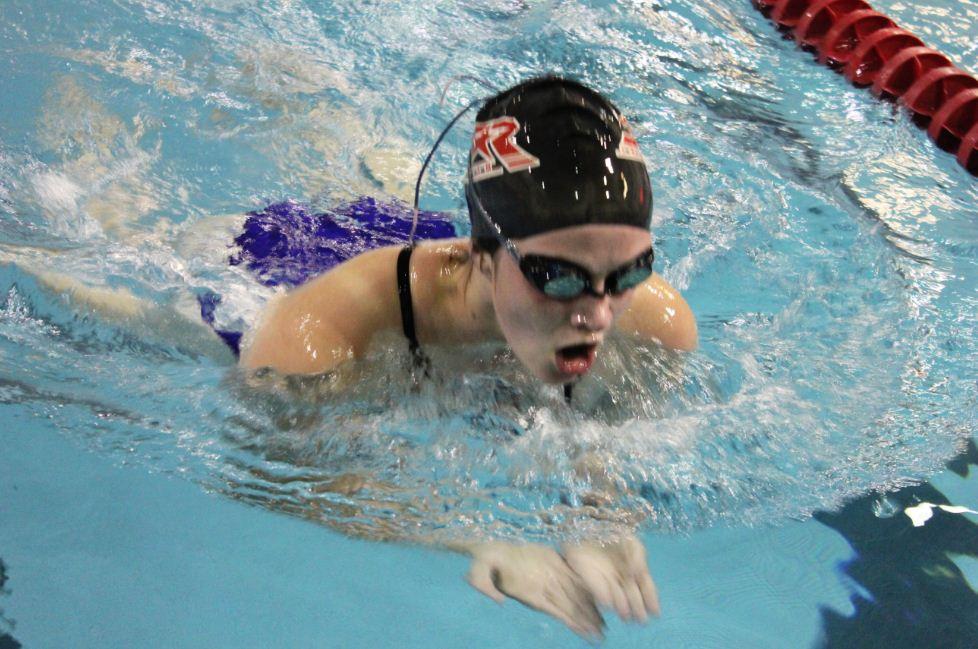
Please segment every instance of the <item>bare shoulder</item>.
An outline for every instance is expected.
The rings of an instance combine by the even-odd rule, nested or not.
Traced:
[[[654,340],[669,348],[684,350],[694,350],[699,342],[695,318],[687,303],[680,293],[659,275],[654,273],[650,278],[636,289],[633,299],[628,309],[619,319],[618,326],[620,330],[647,340]]]
[[[389,246],[362,253],[277,299],[267,307],[254,328],[247,334],[240,364],[249,368],[270,367],[285,374],[313,374],[325,372],[364,354],[375,334],[398,323],[396,273],[396,260],[400,246]]]

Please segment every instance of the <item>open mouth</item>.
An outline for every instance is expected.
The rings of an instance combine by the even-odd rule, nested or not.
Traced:
[[[557,369],[562,373],[568,375],[583,375],[588,371],[594,362],[596,355],[597,344],[579,344],[565,347],[558,349],[555,356]]]

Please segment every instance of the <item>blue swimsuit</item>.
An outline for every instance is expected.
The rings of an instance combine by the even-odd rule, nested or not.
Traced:
[[[328,211],[314,213],[305,204],[289,201],[272,204],[261,210],[248,213],[242,233],[234,239],[235,249],[229,259],[229,264],[244,266],[262,285],[294,287],[361,253],[374,248],[408,242],[412,225],[412,209],[401,202],[381,203],[370,197],[363,197],[353,202],[342,204]],[[404,333],[416,362],[424,364],[425,359],[416,340],[408,270],[412,248],[405,246],[399,254],[397,265],[398,289]],[[419,211],[415,240],[450,238],[457,236],[455,227],[445,213]],[[220,329],[215,326],[215,310],[223,298],[211,290],[197,295],[202,318],[228,345],[236,355],[240,354],[241,332]]]

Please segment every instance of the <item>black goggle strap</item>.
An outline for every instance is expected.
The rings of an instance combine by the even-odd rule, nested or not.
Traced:
[[[515,243],[504,235],[500,226],[493,220],[485,209],[479,197],[471,175],[471,165],[466,177],[467,193],[475,203],[478,212],[481,217],[490,228],[494,236],[501,246],[506,249],[520,267],[523,258],[516,247]]]
[[[420,189],[423,177],[425,172],[440,144],[451,129],[464,114],[484,100],[480,98],[472,101],[456,114],[443,129],[436,140],[428,154],[419,172],[415,187],[412,220],[412,225],[409,236],[409,245],[413,247],[418,222]]]
[[[452,128],[464,114],[477,105],[486,101],[488,97],[481,97],[473,100],[457,113],[442,130],[428,154],[419,172],[415,187],[412,220],[412,225],[409,236],[409,245],[413,247],[418,222],[420,189],[423,177],[425,172],[440,144]],[[469,80],[474,81],[482,85],[496,95],[499,91],[482,79],[469,75],[459,75],[450,79],[443,90],[441,98],[440,105],[444,102],[448,90],[453,83],[460,80]]]

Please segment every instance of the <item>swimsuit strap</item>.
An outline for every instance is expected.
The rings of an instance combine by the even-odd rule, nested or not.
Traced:
[[[409,270],[410,258],[414,248],[410,245],[402,248],[398,254],[396,270],[398,290],[403,332],[409,343],[409,348],[412,354],[415,367],[422,368],[427,377],[430,367],[430,361],[422,351],[416,336],[415,323],[410,285],[410,275]]]
[[[397,260],[397,280],[403,332],[408,341],[412,352],[420,348],[416,336],[410,282],[409,265],[413,247],[405,246],[400,250]]]

